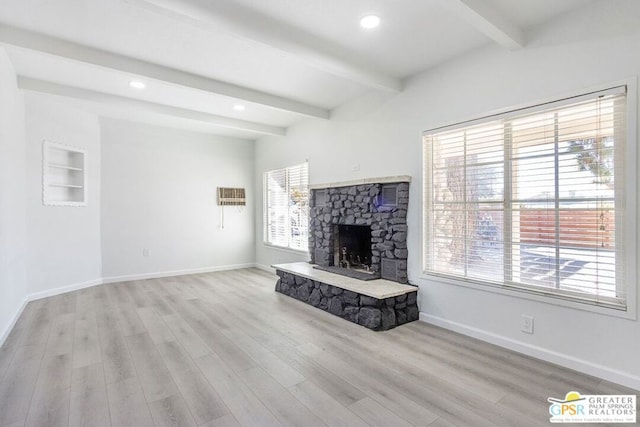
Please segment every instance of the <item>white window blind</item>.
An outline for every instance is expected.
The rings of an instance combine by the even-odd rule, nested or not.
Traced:
[[[469,281],[511,288],[620,309],[626,309],[625,269],[623,264],[624,238],[624,157],[626,126],[626,88],[622,87],[602,92],[513,112],[469,123],[424,133],[425,243],[424,271],[429,274],[450,276]]]
[[[281,169],[266,172],[264,176],[264,199],[265,203],[264,210],[264,241],[269,244],[300,250],[308,250],[308,200],[309,196],[308,181],[308,163],[305,163]]]

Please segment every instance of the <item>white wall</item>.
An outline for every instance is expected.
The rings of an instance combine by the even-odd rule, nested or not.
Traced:
[[[110,280],[194,271],[203,271],[239,266],[253,265],[255,244],[253,216],[254,146],[253,142],[112,120],[102,119],[102,234],[103,278]],[[247,188],[247,207],[224,207],[224,225],[220,209],[216,201],[217,186]],[[143,255],[143,249],[148,249],[148,256]]]
[[[55,289],[80,287],[98,283],[101,276],[100,230],[100,134],[97,116],[71,107],[50,97],[25,93],[25,109],[27,152],[27,180],[25,189],[27,197],[28,251],[28,266],[29,293],[36,297],[57,293]],[[87,150],[86,162],[88,194],[86,207],[72,207],[44,206],[42,200],[43,150],[43,140],[53,141]]]
[[[25,190],[26,150],[25,145],[23,96],[17,88],[15,72],[4,49],[0,47],[0,346],[27,296],[26,260],[27,240]]]
[[[3,341],[24,304],[30,300],[112,280],[254,265],[255,256],[253,188],[254,176],[254,142],[224,138],[110,120],[101,123],[96,115],[79,110],[54,97],[21,92],[17,87],[15,71],[4,50],[0,48],[0,344]],[[87,150],[88,198],[86,207],[44,206],[42,202],[43,140],[58,142]],[[216,202],[216,186],[237,186],[247,188],[248,207],[225,207],[224,222]],[[149,256],[142,256],[142,248],[147,248]]]
[[[403,92],[394,96],[370,94],[334,111],[330,121],[308,120],[290,129],[285,137],[264,137],[256,143],[256,178],[265,171],[309,159],[311,184],[362,178],[406,174],[414,177],[410,192],[409,227],[409,280],[420,286],[419,305],[423,319],[484,339],[640,389],[640,324],[636,321],[530,300],[517,293],[499,294],[430,280],[421,276],[421,133],[426,130],[482,116],[490,112],[559,98],[630,77],[635,79],[640,72],[640,57],[637,53],[640,42],[640,1],[622,0],[614,2],[602,1],[591,4],[582,11],[530,32],[527,48],[510,52],[493,44],[428,71],[408,81]],[[257,264],[267,265],[299,258],[263,246],[258,234],[256,249]],[[535,335],[526,335],[519,331],[521,313],[535,316]],[[259,192],[256,213],[256,230],[262,230],[261,197]],[[639,260],[635,248],[636,235],[630,249],[635,256],[635,265]],[[637,192],[638,186],[635,182],[629,192]],[[637,133],[629,143],[637,144]]]

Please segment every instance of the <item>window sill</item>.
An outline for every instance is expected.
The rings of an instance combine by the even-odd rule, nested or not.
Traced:
[[[599,306],[588,303],[575,301],[558,296],[550,295],[544,295],[532,290],[489,284],[483,284],[468,280],[458,280],[453,278],[430,274],[423,271],[420,276],[420,279],[428,283],[433,283],[458,286],[491,293],[553,305],[565,307],[629,320],[637,320],[637,315],[634,300],[628,294],[627,306],[626,310],[612,308]]]
[[[295,249],[293,248],[281,246],[276,245],[265,242],[263,242],[263,246],[266,248],[284,252],[291,253],[299,255],[309,255],[309,254],[308,250]]]

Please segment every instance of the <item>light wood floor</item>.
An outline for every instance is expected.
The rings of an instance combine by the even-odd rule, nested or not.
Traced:
[[[172,425],[239,426],[401,426],[414,425],[453,426],[548,425],[548,396],[563,397],[566,392],[627,394],[633,391],[416,321],[387,332],[374,332],[274,292],[275,276],[251,269],[98,286],[29,303],[0,352],[0,426],[167,426]]]

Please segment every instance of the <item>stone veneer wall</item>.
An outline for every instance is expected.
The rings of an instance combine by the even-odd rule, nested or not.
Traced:
[[[382,187],[390,184],[370,184],[321,189],[314,189],[310,198],[309,249],[312,263],[329,267],[334,255],[334,234],[338,224],[351,225],[366,225],[371,227],[372,262],[371,270],[384,273],[381,277],[407,284],[407,223],[406,219],[408,206],[409,182],[400,182],[391,184],[396,186],[396,200],[391,204],[381,198]],[[324,203],[316,205],[318,197],[315,196],[318,191],[325,191]],[[393,269],[393,276],[387,273]]]
[[[279,278],[274,289],[277,291],[347,320],[361,325],[373,330],[387,330],[412,321],[418,320],[419,314],[417,303],[417,290],[399,296],[379,299],[357,293],[280,270],[275,270]]]

